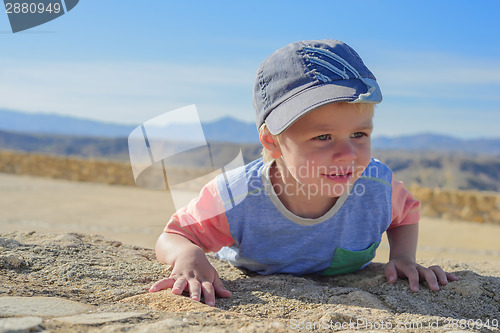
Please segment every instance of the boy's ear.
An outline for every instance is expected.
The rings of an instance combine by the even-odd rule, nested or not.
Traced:
[[[261,143],[264,147],[266,149],[270,152],[271,157],[274,159],[277,159],[282,156],[281,151],[279,145],[275,136],[271,134],[267,128],[264,128],[259,134],[259,138]]]

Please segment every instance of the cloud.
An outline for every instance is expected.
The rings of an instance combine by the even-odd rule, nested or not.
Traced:
[[[385,99],[377,109],[375,117],[375,135],[398,135],[431,132],[462,137],[470,137],[498,136],[496,127],[500,120],[499,104],[500,100],[500,60],[493,58],[472,56],[435,52],[411,52],[386,48],[373,51],[369,66],[377,77]]]
[[[493,107],[487,107],[483,108],[477,107],[473,108],[465,106],[447,105],[438,105],[426,102],[420,103],[396,102],[384,104],[384,102],[375,110],[374,123],[374,137],[387,135],[391,136],[415,134],[424,132],[428,132],[464,138],[498,137],[498,131],[497,127],[500,122],[500,113]]]
[[[205,104],[217,114],[227,112],[231,105],[235,108],[239,98],[244,92],[251,97],[254,71],[241,68],[206,66],[166,63],[120,62],[116,63],[106,62],[92,63],[80,62],[26,63],[3,59],[0,65],[0,91],[2,91],[1,108],[40,112],[48,112],[82,116],[113,121],[136,123],[166,111],[194,103]]]
[[[486,99],[493,102],[500,102],[500,95],[496,92],[500,91],[500,61],[496,59],[484,59],[439,53],[426,53],[395,51],[389,52],[378,55],[378,60],[375,66],[377,78],[381,85],[385,96],[438,99],[461,101],[468,99]]]

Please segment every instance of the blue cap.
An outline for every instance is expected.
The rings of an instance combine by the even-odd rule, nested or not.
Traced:
[[[253,100],[256,113],[256,123],[258,129],[265,123],[271,133],[275,135],[281,133],[303,115],[323,105],[335,102],[366,103],[380,103],[383,98],[375,77],[352,48],[342,42],[335,40],[312,40],[292,43],[276,51],[263,61],[258,70],[255,82]]]

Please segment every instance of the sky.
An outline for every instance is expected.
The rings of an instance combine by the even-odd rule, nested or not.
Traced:
[[[254,123],[252,96],[255,73],[260,63],[275,50],[297,40],[330,38],[342,40],[354,48],[377,78],[384,97],[383,102],[376,107],[374,136],[394,136],[429,132],[462,138],[499,137],[500,109],[500,0],[466,1],[425,0],[417,1],[384,0],[348,1],[256,1],[82,0],[70,12],[50,22],[22,32],[12,33],[7,16],[3,10],[0,14],[0,109],[37,113],[50,113],[111,122],[136,125],[169,111],[192,104],[196,105],[201,121],[211,121],[227,116]]]

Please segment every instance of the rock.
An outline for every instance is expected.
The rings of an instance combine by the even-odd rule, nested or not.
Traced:
[[[179,331],[185,329],[187,330],[189,327],[188,323],[182,319],[178,318],[167,318],[154,323],[138,326],[131,330],[130,332],[136,333],[163,332]]]
[[[491,211],[495,209],[495,202],[496,198],[492,196],[489,196],[485,194],[478,194],[477,199],[477,207],[480,212],[486,213]]]
[[[124,312],[120,313],[114,312],[105,312],[101,313],[84,314],[72,316],[58,318],[55,320],[73,324],[88,325],[92,325],[108,323],[125,320],[138,317],[145,315],[145,313],[137,312]]]
[[[56,297],[27,297],[5,296],[0,296],[0,317],[23,316],[31,316],[50,317],[65,316],[83,313],[92,310],[92,306]]]
[[[338,303],[347,305],[358,306],[375,309],[384,310],[390,311],[390,309],[386,307],[380,299],[369,293],[361,290],[355,290],[347,294],[339,296],[334,296],[329,299],[328,303],[334,304],[338,304]]]
[[[6,318],[0,319],[0,333],[11,333],[15,332],[17,333],[26,332],[41,331],[41,325],[43,321],[40,317],[23,317],[19,318],[13,317],[15,318]]]
[[[57,235],[54,240],[49,240],[49,245],[51,242],[59,244],[62,246],[69,247],[76,247],[83,244],[83,242],[81,238],[75,233],[64,233],[66,234]]]
[[[11,268],[18,268],[27,265],[24,259],[20,257],[13,255],[9,255],[7,256],[0,256],[0,267]]]

